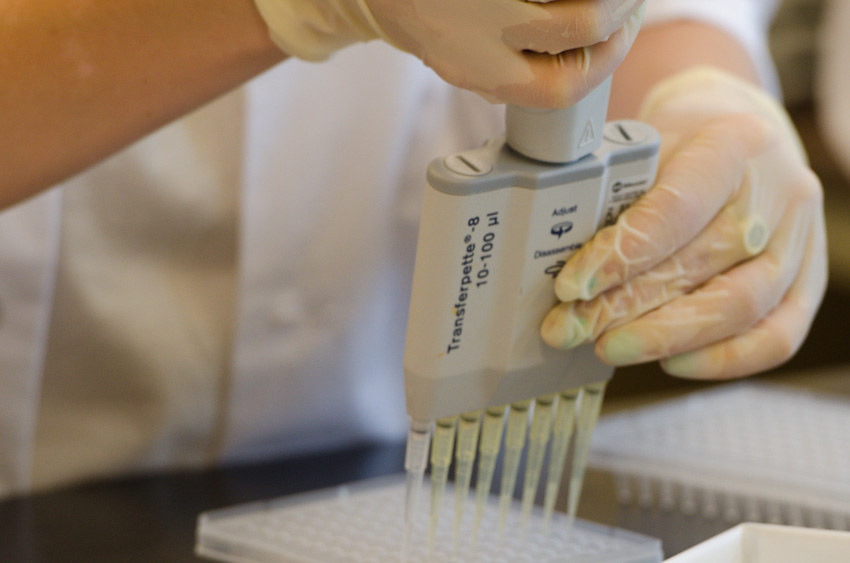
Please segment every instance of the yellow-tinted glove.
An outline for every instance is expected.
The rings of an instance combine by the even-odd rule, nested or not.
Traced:
[[[272,38],[288,54],[307,60],[323,60],[335,51],[356,42],[380,38],[418,57],[451,84],[477,92],[490,100],[532,107],[564,107],[576,102],[611,74],[631,46],[643,16],[643,0],[563,0],[527,2],[522,0],[255,0],[259,10],[269,26]]]
[[[687,378],[731,378],[775,367],[792,356],[804,340],[823,295],[828,277],[821,183],[810,169],[792,123],[780,105],[755,86],[713,68],[698,68],[678,75],[657,86],[648,96],[638,118],[655,126],[663,136],[658,183],[619,218],[617,224],[602,230],[570,259],[556,280],[556,293],[562,302],[545,319],[541,334],[550,345],[567,349],[597,338],[596,354],[608,364],[625,365],[660,359],[666,372]]]

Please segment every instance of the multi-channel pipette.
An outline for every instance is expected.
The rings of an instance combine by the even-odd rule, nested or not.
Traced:
[[[502,485],[502,504],[512,499],[530,412],[534,412],[523,492],[526,512],[530,510],[540,478],[549,435],[553,435],[549,467],[560,463],[560,469],[550,469],[546,479],[547,505],[552,508],[570,439],[574,417],[578,416],[573,473],[580,469],[604,388],[613,370],[596,360],[591,345],[568,351],[550,349],[538,335],[542,319],[555,303],[552,281],[568,257],[600,228],[614,222],[617,216],[653,184],[659,140],[656,132],[644,124],[628,121],[604,125],[610,79],[573,107],[555,111],[508,107],[506,139],[489,140],[482,148],[436,160],[429,167],[414,277],[405,356],[407,407],[412,420],[411,445],[406,465],[410,473],[408,503],[414,506],[428,456],[421,439],[432,421],[437,420],[432,448],[441,447],[432,470],[432,504],[441,502],[440,490],[449,471],[444,449],[456,426],[445,422],[462,417],[456,460],[461,491],[455,501],[463,505],[472,462],[467,456],[481,420],[475,527],[480,526],[483,500],[489,494],[507,404],[508,410]],[[575,412],[576,389],[584,389],[580,408]],[[462,506],[456,508],[456,530],[464,513]],[[582,483],[572,475],[570,493]]]

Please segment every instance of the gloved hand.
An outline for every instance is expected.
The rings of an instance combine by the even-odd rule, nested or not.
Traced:
[[[269,26],[272,38],[288,54],[307,60],[323,60],[333,52],[355,42],[379,38],[418,57],[451,84],[477,92],[489,100],[532,107],[564,107],[575,103],[612,73],[632,44],[643,16],[643,0],[327,0],[255,0],[260,12]]]
[[[665,371],[681,377],[715,379],[741,376],[774,367],[792,356],[804,340],[825,290],[827,275],[826,243],[821,184],[809,167],[792,123],[779,104],[753,85],[717,70],[702,67],[670,78],[649,93],[638,118],[655,126],[663,137],[658,183],[611,226],[602,230],[569,260],[556,280],[556,292],[562,303],[550,312],[542,326],[542,336],[552,347],[569,348],[597,338],[596,354],[602,361],[617,366],[661,359]]]

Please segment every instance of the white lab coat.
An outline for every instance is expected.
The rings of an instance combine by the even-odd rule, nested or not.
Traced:
[[[403,339],[419,205],[427,162],[436,156],[475,146],[502,131],[502,111],[471,94],[450,88],[413,58],[377,42],[346,49],[321,66],[291,60],[240,89],[160,131],[57,188],[0,214],[0,495],[108,475],[266,458],[376,439],[401,439],[405,425],[402,365]],[[648,16],[662,22],[666,13],[659,9]]]

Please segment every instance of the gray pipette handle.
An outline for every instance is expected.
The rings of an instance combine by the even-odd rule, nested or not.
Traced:
[[[573,162],[591,153],[600,147],[606,118],[611,82],[610,76],[604,82],[584,98],[569,108],[552,110],[531,108],[509,105],[506,112],[507,143],[516,151],[534,160],[551,163],[564,163]]]

